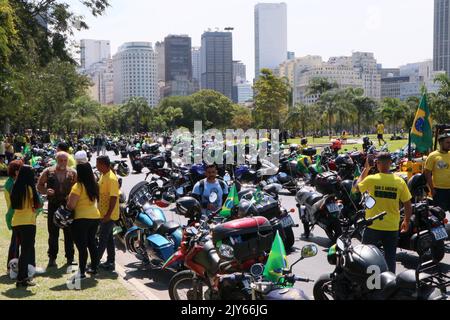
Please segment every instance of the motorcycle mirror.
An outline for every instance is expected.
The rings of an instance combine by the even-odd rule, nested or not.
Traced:
[[[376,201],[373,197],[369,196],[368,195],[365,199],[365,205],[367,209],[371,209],[375,206],[376,202]]]
[[[318,250],[317,246],[313,244],[310,244],[303,247],[301,253],[302,258],[307,258],[316,256],[318,252]]]
[[[211,203],[215,203],[218,198],[218,196],[216,192],[212,192],[209,197],[210,204]]]

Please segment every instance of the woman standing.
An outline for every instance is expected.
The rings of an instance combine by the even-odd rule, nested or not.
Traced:
[[[16,286],[21,287],[34,286],[35,284],[28,276],[28,265],[34,265],[35,255],[36,218],[36,212],[42,205],[35,186],[34,175],[33,169],[27,165],[23,165],[20,169],[16,180],[12,188],[10,196],[11,200],[11,206],[14,210],[12,221],[12,226],[20,244],[19,269]]]
[[[17,178],[19,171],[23,164],[23,162],[19,160],[15,160],[8,164],[8,178],[4,186],[4,194],[6,202],[7,207],[6,220],[6,224],[9,230],[12,230],[11,240],[8,252],[7,267],[8,273],[9,275],[9,262],[13,259],[19,257],[19,245],[16,233],[12,227],[12,221],[14,210],[11,206],[11,199],[10,195],[15,181]]]
[[[97,274],[97,269],[99,262],[99,258],[97,253],[96,234],[100,219],[100,213],[96,206],[96,202],[99,198],[99,187],[96,181],[90,163],[83,163],[76,166],[77,174],[77,183],[73,186],[67,202],[67,209],[74,210],[74,220],[71,226],[72,235],[79,254],[79,273],[80,279],[86,278],[85,272],[93,274]],[[88,251],[91,259],[91,268],[86,270]]]

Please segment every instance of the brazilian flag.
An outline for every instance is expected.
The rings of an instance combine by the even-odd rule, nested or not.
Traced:
[[[321,157],[319,154],[317,158],[316,157],[315,169],[319,174],[322,173],[323,173],[323,169],[321,165]]]
[[[239,200],[238,193],[235,185],[233,184],[232,188],[231,189],[219,215],[224,218],[228,218],[230,217],[232,213],[232,209],[236,206],[238,206],[240,201]]]
[[[257,187],[257,188],[251,200],[251,203],[254,204],[259,204],[261,203],[263,199],[263,195],[260,187]]]
[[[264,269],[263,275],[265,279],[272,282],[277,283],[283,278],[283,269],[288,268],[287,258],[285,248],[281,237],[278,230],[275,236],[269,256]]]
[[[433,145],[432,126],[432,120],[431,115],[427,101],[427,97],[425,93],[421,98],[420,104],[415,117],[411,131],[411,142],[415,144],[418,151],[423,153],[427,152],[432,149]]]

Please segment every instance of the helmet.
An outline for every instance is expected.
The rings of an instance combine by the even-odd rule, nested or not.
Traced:
[[[54,224],[59,227],[63,229],[67,227],[73,222],[74,218],[74,212],[67,209],[63,206],[61,206],[61,207],[57,209],[54,215],[53,220]]]
[[[308,143],[308,139],[306,138],[302,138],[301,141],[301,145],[307,145]]]
[[[77,163],[87,163],[88,161],[87,155],[86,151],[82,150],[77,152],[76,152],[74,157]]]
[[[125,162],[123,162],[119,164],[117,170],[117,174],[122,177],[125,177],[129,175],[130,171],[129,167],[128,166]]]
[[[158,207],[163,208],[167,208],[170,204],[171,203],[175,201],[175,195],[171,193],[165,192],[162,195],[161,199],[156,200],[155,203]]]
[[[366,136],[364,137],[363,138],[363,144],[369,144],[370,142],[370,138]]]
[[[354,163],[351,157],[347,154],[343,154],[336,157],[335,162],[336,165],[339,166],[353,166]]]
[[[187,218],[192,218],[201,213],[201,206],[199,202],[199,201],[192,197],[183,197],[176,201],[176,213],[183,216]]]
[[[298,145],[296,144],[291,144],[289,147],[290,152],[292,152],[297,151],[298,147]]]
[[[340,150],[342,148],[342,144],[340,140],[338,139],[336,139],[331,141],[332,145],[331,143],[331,149],[336,150]]]
[[[427,191],[427,181],[424,174],[415,174],[408,182],[408,187],[412,195],[416,196],[420,196],[422,195],[424,190]]]

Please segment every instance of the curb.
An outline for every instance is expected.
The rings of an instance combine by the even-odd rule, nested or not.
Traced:
[[[136,292],[142,297],[147,300],[162,300],[161,298],[157,296],[153,293],[151,291],[148,287],[136,279],[135,278],[127,279],[126,280],[127,273],[126,275],[126,270],[119,264],[116,263],[115,269],[118,274],[125,283],[133,287]]]

